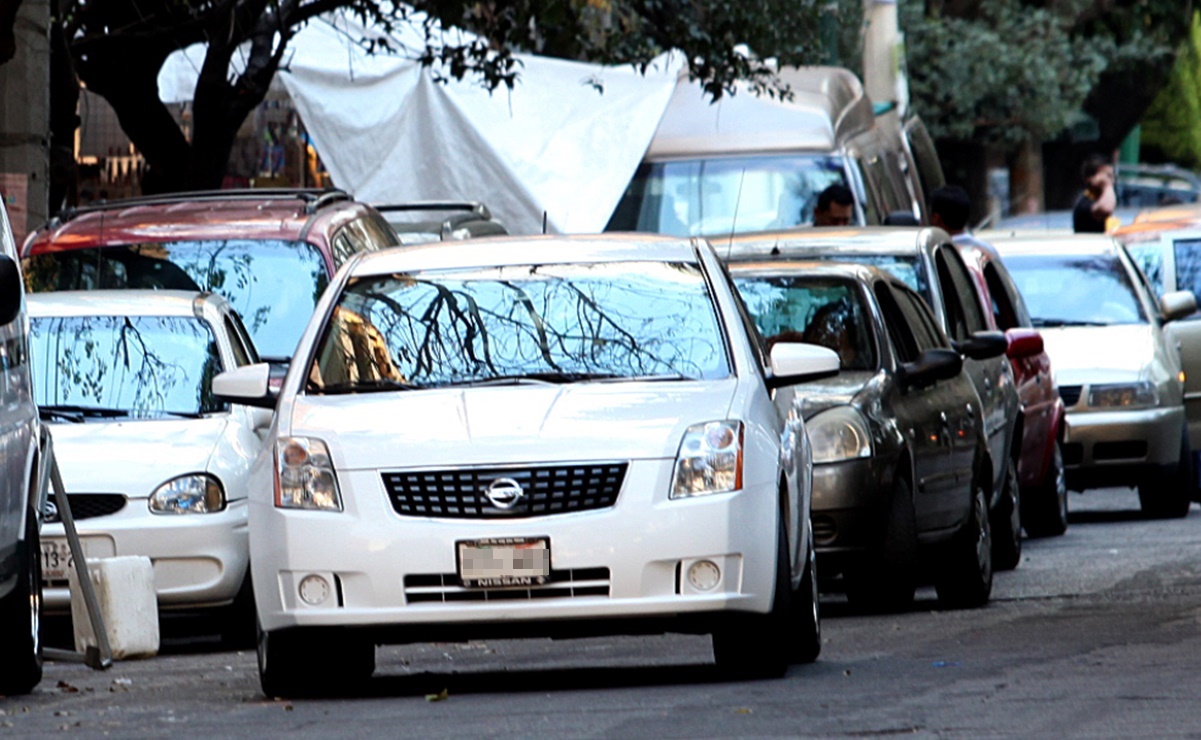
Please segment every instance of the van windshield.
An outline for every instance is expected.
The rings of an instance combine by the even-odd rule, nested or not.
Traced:
[[[818,195],[831,184],[847,185],[843,157],[812,154],[692,159],[644,163],[639,167],[606,227],[606,231],[640,231],[679,236],[731,234],[811,224]]]
[[[308,243],[283,240],[243,240],[234,239],[147,243],[50,252],[29,257],[23,262],[27,286],[31,292],[110,289],[171,289],[213,292],[225,297],[242,318],[260,356],[275,360],[290,358],[328,280],[325,264],[317,248]]]

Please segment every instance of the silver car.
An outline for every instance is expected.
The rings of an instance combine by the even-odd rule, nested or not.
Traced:
[[[1197,304],[1191,291],[1166,292],[1157,303],[1124,247],[1106,235],[1046,235],[993,240],[1027,303],[1034,324],[1041,332],[1067,412],[1063,451],[1068,485],[1075,490],[1114,485],[1137,486],[1142,510],[1151,516],[1180,517],[1187,515],[1194,490],[1188,430],[1183,403],[1184,380],[1179,347],[1163,325],[1193,313]]]

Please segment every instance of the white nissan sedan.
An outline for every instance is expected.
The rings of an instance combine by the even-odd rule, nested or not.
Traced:
[[[575,635],[666,631],[712,633],[718,666],[740,676],[780,675],[789,661],[814,661],[820,642],[810,511],[811,464],[807,439],[790,384],[838,372],[837,355],[814,345],[778,344],[766,357],[724,271],[704,241],[616,235],[600,237],[525,237],[388,250],[353,258],[343,267],[321,300],[276,399],[264,364],[230,371],[214,379],[214,390],[225,400],[278,407],[268,446],[254,466],[250,491],[251,564],[260,629],[258,655],[262,690],[272,696],[336,692],[373,673],[375,644],[510,635]]]
[[[82,544],[89,557],[136,555],[151,558],[160,609],[217,609],[223,636],[236,642],[254,631],[248,564],[246,477],[272,415],[261,409],[228,405],[212,396],[211,379],[220,372],[258,361],[236,314],[219,295],[173,291],[123,290],[44,293],[27,296],[31,320],[30,347],[34,392],[43,418],[52,428],[55,451]],[[70,605],[66,578],[71,556],[56,509],[50,512],[41,539],[46,609],[62,611]]]

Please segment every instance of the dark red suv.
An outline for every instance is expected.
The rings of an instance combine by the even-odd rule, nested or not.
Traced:
[[[338,190],[221,190],[113,201],[66,211],[29,236],[22,251],[26,282],[31,291],[139,288],[213,291],[225,297],[239,313],[263,358],[282,365],[289,360],[321,294],[338,267],[354,253],[399,245],[398,237],[378,211]]]

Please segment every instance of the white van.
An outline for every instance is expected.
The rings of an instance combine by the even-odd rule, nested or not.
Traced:
[[[697,82],[680,81],[642,161],[605,230],[654,232],[678,236],[722,235],[811,224],[818,195],[831,184],[848,186],[856,198],[854,224],[877,225],[903,215],[919,223],[925,216],[922,186],[901,126],[879,119],[857,76],[845,68],[815,66],[782,69],[777,76],[792,92],[791,100],[758,96],[745,87],[713,104]]]
[[[28,364],[28,326],[16,246],[4,206],[0,201],[0,695],[24,694],[32,690],[42,678],[42,658],[39,634],[41,606],[40,550],[39,541],[41,498],[39,491],[39,421],[31,390],[31,377]]]

